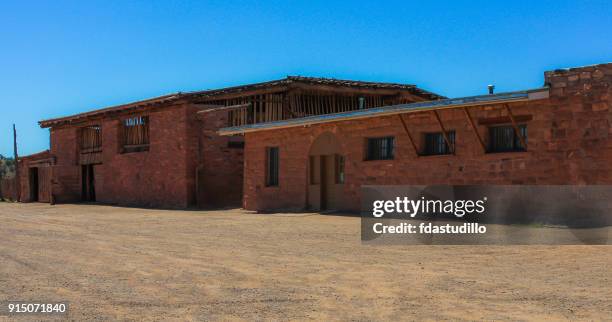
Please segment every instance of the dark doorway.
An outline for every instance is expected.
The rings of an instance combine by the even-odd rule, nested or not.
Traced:
[[[91,165],[82,165],[82,201],[92,202],[96,201],[95,190],[95,183],[94,166],[90,164]]]
[[[34,167],[29,169],[29,184],[30,188],[29,191],[30,197],[30,201],[36,202],[39,201],[39,183],[38,168]]]

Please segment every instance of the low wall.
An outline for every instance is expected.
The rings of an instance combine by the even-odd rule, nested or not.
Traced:
[[[9,178],[1,179],[0,182],[0,200],[9,200],[16,201],[18,197],[17,188],[17,184],[16,179],[14,176],[13,178]]]

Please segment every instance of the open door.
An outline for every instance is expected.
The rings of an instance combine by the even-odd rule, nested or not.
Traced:
[[[29,168],[29,199],[30,201],[35,202],[39,201],[39,179],[38,168],[36,167],[31,167],[33,168]]]

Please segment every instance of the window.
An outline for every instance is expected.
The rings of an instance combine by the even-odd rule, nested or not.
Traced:
[[[228,138],[228,142],[227,144],[228,148],[243,149],[245,145],[244,138],[243,136],[231,136]]]
[[[267,147],[266,150],[266,186],[279,186],[279,147]]]
[[[237,149],[244,149],[245,144],[243,140],[243,142],[235,141],[228,141],[228,145],[227,143],[228,148]]]
[[[147,151],[149,146],[149,121],[147,116],[138,116],[123,120],[123,152],[132,152]]]
[[[102,146],[101,135],[101,129],[99,125],[94,125],[81,128],[80,137],[80,143],[81,153],[85,153],[96,152],[100,151]]]
[[[340,155],[335,155],[335,183],[338,184],[343,184],[345,179],[345,160],[344,156]]]
[[[525,148],[522,146],[520,138],[516,134],[513,126],[509,125],[503,126],[495,126],[489,128],[489,152],[508,152],[525,151]],[[520,134],[525,139],[525,143],[527,143],[527,126],[524,124],[518,126]]]
[[[451,147],[449,147],[446,141],[442,132],[430,133],[425,133],[425,138],[424,155],[441,155],[450,154],[454,151],[455,145],[455,131],[447,131],[448,140],[450,141]]]
[[[367,138],[367,147],[366,160],[390,160],[394,158],[394,137],[385,137],[381,138]]]

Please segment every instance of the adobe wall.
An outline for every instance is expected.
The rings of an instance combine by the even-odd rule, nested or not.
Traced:
[[[243,173],[243,148],[228,145],[230,141],[236,142],[243,141],[243,137],[227,137],[218,135],[217,130],[228,125],[226,111],[198,113],[200,137],[198,158],[199,162],[198,171],[198,205],[205,208],[214,207],[240,206],[242,201]]]
[[[304,209],[307,203],[308,171],[308,152],[313,141],[321,134],[328,131],[334,134],[340,143],[340,153],[345,156],[345,179],[342,204],[345,210],[359,210],[361,185],[420,185],[443,184],[457,185],[474,184],[537,184],[612,184],[612,140],[610,140],[612,116],[610,107],[612,64],[554,71],[545,73],[546,82],[550,87],[550,98],[526,103],[514,103],[510,106],[515,117],[531,116],[528,126],[528,152],[484,153],[462,110],[457,109],[440,111],[440,115],[447,130],[456,130],[456,155],[417,157],[397,115],[290,128],[246,133],[243,207],[250,210]],[[364,161],[365,138],[395,135],[395,160]],[[421,148],[423,133],[441,131],[432,113],[405,114],[410,132]],[[266,146],[278,146],[280,150],[280,181],[278,187],[265,187],[265,150]],[[507,117],[506,110],[501,106],[473,107],[469,111],[476,123]],[[482,138],[487,139],[487,125],[477,125]]]
[[[119,132],[122,119],[126,117],[100,120],[91,124],[101,124],[102,138],[102,164],[94,165],[96,198],[99,202],[123,205],[171,208],[185,208],[195,203],[195,171],[196,161],[194,157],[197,141],[194,128],[196,123],[193,119],[194,108],[188,105],[178,105],[142,115],[149,115],[150,146],[148,151],[127,153],[120,153],[120,141]],[[53,170],[53,193],[57,202],[78,202],[81,198],[81,167],[79,163],[78,140],[78,127],[65,127],[51,129],[51,152],[56,158],[57,162]]]

